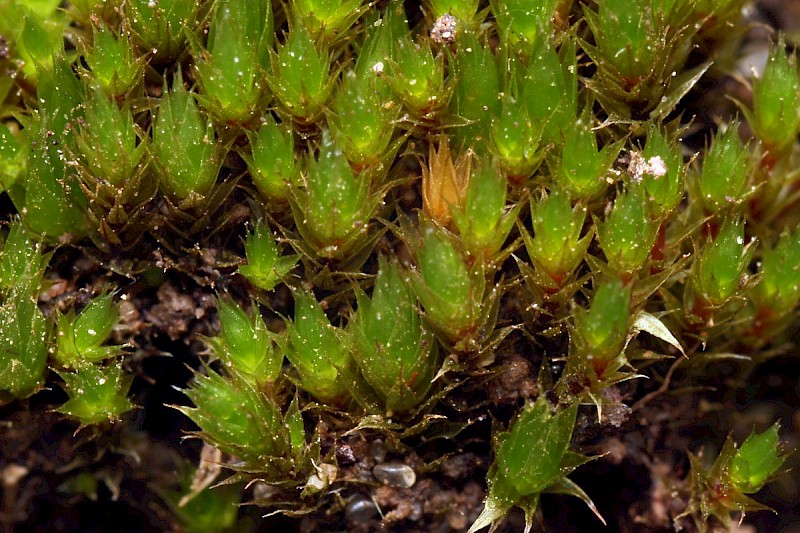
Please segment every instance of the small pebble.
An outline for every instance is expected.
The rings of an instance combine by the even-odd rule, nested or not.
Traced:
[[[411,511],[408,518],[413,521],[420,521],[423,517],[423,507],[420,502],[416,502],[412,504]]]
[[[468,524],[466,515],[463,511],[454,509],[449,511],[446,518],[451,528],[455,530],[461,530],[466,528]]]
[[[361,495],[354,495],[346,506],[345,509],[345,517],[347,521],[357,523],[368,520],[377,514],[377,508],[371,500]]]
[[[439,44],[451,44],[455,41],[456,35],[456,28],[457,22],[454,16],[450,14],[444,14],[437,19],[434,23],[430,33],[430,36],[433,41]]]
[[[410,467],[406,465],[398,463],[384,463],[375,466],[372,471],[374,477],[381,482],[387,485],[398,488],[409,488],[413,486],[416,480],[416,476],[414,470]]]
[[[383,441],[378,438],[370,443],[370,453],[377,464],[384,462],[387,454],[387,450]]]
[[[347,444],[341,443],[337,445],[335,451],[337,463],[341,466],[344,466],[353,464],[357,461],[353,449]]]

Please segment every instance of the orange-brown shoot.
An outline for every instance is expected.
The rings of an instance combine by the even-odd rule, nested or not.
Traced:
[[[471,170],[472,158],[472,152],[468,151],[458,156],[454,163],[447,136],[441,135],[439,142],[438,152],[434,147],[434,143],[430,142],[428,165],[422,165],[422,184],[423,212],[443,226],[452,229],[453,224],[452,209],[458,209],[464,204]]]

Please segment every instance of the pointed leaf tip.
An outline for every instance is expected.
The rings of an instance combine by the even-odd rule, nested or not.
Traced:
[[[467,533],[476,533],[484,528],[491,526],[493,528],[494,524],[503,519],[512,505],[504,505],[500,499],[492,495],[490,488],[490,492],[486,499],[483,510],[476,520],[471,526]]]
[[[644,331],[668,343],[677,349],[686,357],[686,353],[678,340],[663,323],[660,319],[653,315],[644,311],[640,311],[637,316],[633,325],[633,328],[635,332]]]
[[[550,487],[547,488],[544,492],[574,496],[582,500],[597,518],[601,521],[604,526],[608,525],[606,521],[600,513],[593,502],[583,489],[567,477],[563,477]]]

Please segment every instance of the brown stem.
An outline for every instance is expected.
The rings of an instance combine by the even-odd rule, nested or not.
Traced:
[[[682,357],[678,357],[670,367],[661,385],[658,389],[647,394],[635,403],[631,408],[631,413],[638,411],[651,401],[653,400],[667,391],[671,382],[672,377],[675,371],[678,367],[686,358]]]

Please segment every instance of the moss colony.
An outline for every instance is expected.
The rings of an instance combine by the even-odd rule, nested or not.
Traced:
[[[415,2],[220,0],[0,0],[0,434],[3,531],[458,531],[501,530],[607,531],[775,531],[796,520],[797,478],[787,474],[797,438],[797,311],[800,300],[800,179],[797,138],[800,127],[800,78],[793,46],[799,27],[795,4],[725,0],[434,0]],[[788,31],[782,34],[757,23],[759,16]]]

